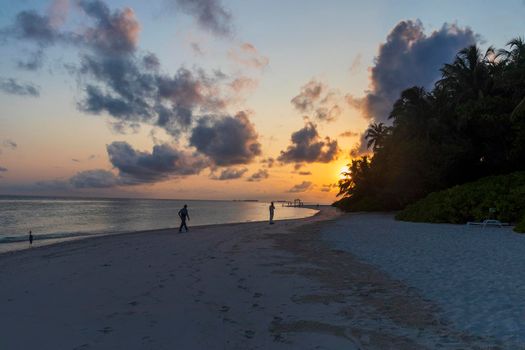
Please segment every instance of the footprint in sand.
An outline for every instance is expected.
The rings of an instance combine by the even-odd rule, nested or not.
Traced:
[[[220,310],[222,312],[228,312],[230,308],[231,307],[226,306],[222,306]]]
[[[133,302],[129,302],[128,304],[133,306],[137,306],[139,303],[136,301],[131,301]]]
[[[249,339],[252,339],[254,337],[255,333],[253,330],[246,330],[245,333],[245,337]]]
[[[105,334],[111,333],[114,330],[111,327],[107,326],[97,331]]]
[[[261,293],[255,292],[257,293],[254,293],[253,297],[255,298],[259,298],[264,294]]]

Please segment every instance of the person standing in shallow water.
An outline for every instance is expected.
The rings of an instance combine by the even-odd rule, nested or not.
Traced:
[[[31,229],[29,232],[29,242],[31,248],[33,241],[33,237]]]
[[[181,220],[181,223],[179,228],[179,232],[182,232],[182,228],[184,227],[186,231],[187,232],[188,232],[188,228],[186,222],[186,218],[189,222],[190,219],[186,203],[183,208],[180,210],[179,210],[178,214]]]
[[[269,207],[269,213],[270,217],[269,224],[274,224],[273,220],[274,214],[275,209],[274,202],[271,202],[270,206]]]

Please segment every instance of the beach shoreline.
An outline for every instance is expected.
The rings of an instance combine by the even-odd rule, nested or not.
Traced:
[[[121,231],[98,233],[86,233],[71,235],[65,235],[61,237],[40,239],[37,234],[33,233],[34,237],[33,243],[30,247],[28,239],[10,242],[0,242],[0,255],[20,251],[27,249],[34,249],[46,246],[72,242],[79,240],[99,238],[118,235],[143,234],[153,233],[170,230],[178,230],[178,226],[169,227],[131,231]],[[226,225],[248,224],[255,223],[262,223],[268,220],[257,220],[255,221],[246,221],[211,224],[206,224],[191,226],[191,220],[189,223],[191,228],[207,228],[220,227]],[[310,217],[315,216],[319,214],[319,207],[315,205],[307,205],[298,208],[317,210],[314,214],[300,218],[293,218],[277,220],[283,222],[281,221],[299,220]]]

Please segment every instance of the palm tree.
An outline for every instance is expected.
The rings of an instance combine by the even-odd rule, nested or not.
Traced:
[[[447,64],[441,69],[442,75],[442,79],[435,84],[443,90],[448,92],[450,98],[461,101],[472,99],[481,99],[489,93],[492,87],[492,80],[490,76],[490,67],[495,63],[492,59],[495,54],[494,48],[489,47],[483,55],[480,50],[475,44],[460,51],[452,64]]]
[[[508,92],[512,95],[515,103],[518,102],[511,115],[514,119],[519,115],[525,114],[525,97],[523,94],[525,87],[525,41],[520,36],[509,41],[506,46],[508,46],[510,50],[501,49],[498,53],[498,57],[502,57],[502,62],[505,68],[505,73],[502,77],[502,85],[506,87]]]
[[[380,122],[380,123],[371,123],[365,133],[365,138],[367,141],[367,148],[371,148],[375,152],[382,147],[386,138],[390,134],[391,127],[387,127],[384,123]]]
[[[525,63],[525,42],[520,36],[509,41],[506,45],[510,50],[503,49],[499,50],[497,56],[499,57],[503,57],[506,63],[523,64]]]

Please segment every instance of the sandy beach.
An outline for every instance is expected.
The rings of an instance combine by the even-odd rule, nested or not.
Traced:
[[[0,349],[332,349],[462,349],[508,348],[504,342],[460,329],[443,317],[440,306],[413,287],[388,275],[385,270],[334,246],[324,235],[349,217],[324,206],[319,214],[305,219],[279,221],[274,225],[254,223],[209,226],[191,229],[189,233],[179,234],[171,229],[85,239],[15,252],[0,254],[0,310]]]

